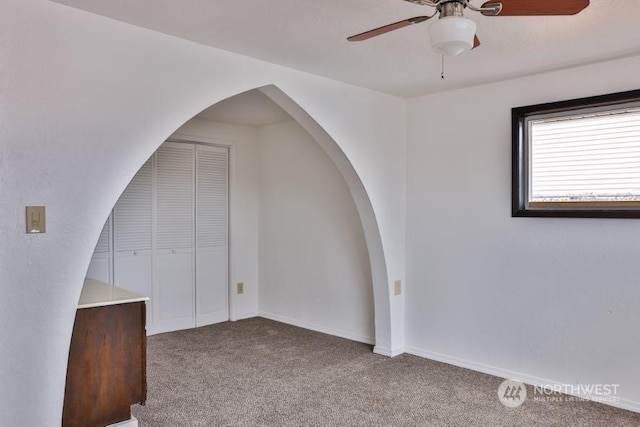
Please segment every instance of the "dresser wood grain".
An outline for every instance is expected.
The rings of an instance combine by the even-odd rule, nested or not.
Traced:
[[[62,423],[64,427],[100,427],[131,419],[131,405],[146,402],[146,340],[145,319],[146,309],[144,301],[77,309],[69,354]]]

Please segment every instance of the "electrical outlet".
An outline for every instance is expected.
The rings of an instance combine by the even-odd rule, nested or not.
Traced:
[[[401,280],[396,280],[394,283],[394,294],[397,295],[401,295],[402,291],[402,289]]]
[[[238,282],[237,285],[237,294],[243,294],[244,292],[244,286],[243,282]]]

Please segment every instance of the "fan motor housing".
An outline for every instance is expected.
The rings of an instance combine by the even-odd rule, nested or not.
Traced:
[[[463,12],[465,7],[466,7],[465,3],[457,0],[447,0],[438,4],[438,9],[440,13],[440,18],[452,16],[462,17],[464,16]]]

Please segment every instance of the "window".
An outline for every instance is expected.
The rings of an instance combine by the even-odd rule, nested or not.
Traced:
[[[567,101],[516,108],[512,109],[512,169],[512,216],[589,217],[640,217],[640,90]]]

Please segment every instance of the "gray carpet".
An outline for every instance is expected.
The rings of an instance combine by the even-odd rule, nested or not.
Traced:
[[[591,402],[540,403],[528,400],[519,408],[506,408],[497,400],[497,389],[503,379],[408,355],[390,358],[373,354],[370,346],[260,318],[236,321],[201,328],[152,336],[148,338],[148,400],[146,406],[133,406],[133,412],[142,427],[183,426],[504,426],[640,426],[640,415]]]

